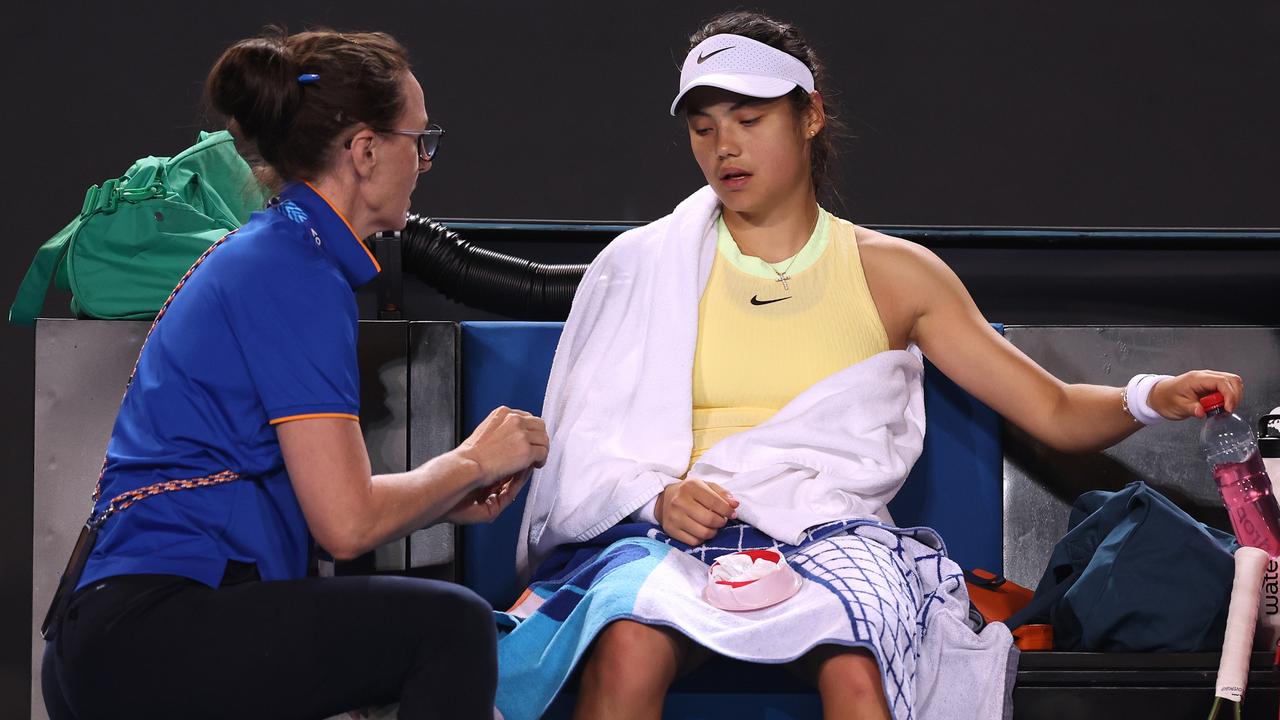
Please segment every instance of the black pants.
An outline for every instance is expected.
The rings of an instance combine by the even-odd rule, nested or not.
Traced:
[[[236,578],[234,567],[217,590],[187,579],[163,575],[119,576],[88,585],[74,597],[55,640],[46,646],[43,662],[43,695],[52,720],[108,718],[320,718],[358,708],[400,701],[399,717],[405,720],[432,718],[492,720],[497,668],[495,629],[490,606],[470,590],[450,583],[399,577],[349,577],[260,583],[250,566],[239,565],[241,576],[246,567],[252,576]]]

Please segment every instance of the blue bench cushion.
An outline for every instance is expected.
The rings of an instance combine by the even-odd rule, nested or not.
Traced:
[[[943,536],[951,556],[963,567],[1001,571],[1002,493],[1002,465],[999,416],[926,363],[925,396],[927,427],[924,450],[901,492],[888,507],[900,526],[924,525],[935,529]],[[505,405],[540,414],[553,355],[563,323],[497,322],[462,322],[462,429],[465,437],[494,407]],[[465,527],[461,537],[462,581],[500,609],[508,608],[520,593],[514,573],[514,549],[524,502],[523,496],[492,525]]]

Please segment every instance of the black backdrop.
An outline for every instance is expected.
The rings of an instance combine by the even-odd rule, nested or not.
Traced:
[[[348,3],[288,0],[275,3],[26,3],[10,9],[3,51],[4,137],[10,168],[3,178],[4,234],[0,300],[8,304],[34,249],[77,211],[86,186],[118,174],[138,155],[174,153],[211,125],[198,104],[202,79],[221,48],[271,22],[391,31],[410,47],[432,117],[450,131],[436,167],[419,185],[414,209],[440,217],[642,220],[658,217],[700,183],[679,121],[666,116],[687,35],[707,16],[728,6],[710,2]],[[1209,4],[1187,0],[1080,0],[1071,3],[942,2],[761,2],[761,7],[800,24],[831,66],[837,101],[853,133],[835,179],[843,201],[832,208],[854,221],[871,224],[1280,227],[1277,132],[1280,117],[1280,4],[1266,0]],[[0,401],[5,409],[0,459],[7,471],[0,510],[0,717],[26,714],[30,596],[32,331],[0,327]],[[1141,263],[1141,253],[1127,253],[1121,263]]]

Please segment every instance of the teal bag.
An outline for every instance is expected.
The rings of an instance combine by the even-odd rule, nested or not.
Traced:
[[[89,188],[78,216],[40,247],[20,286],[9,315],[11,324],[30,325],[41,311],[51,278],[57,287],[72,291],[71,309],[76,316],[107,319],[151,319],[198,256],[221,237],[243,225],[253,211],[263,208],[269,196],[238,152],[228,131],[200,133],[198,142],[172,158],[150,156],[137,161],[120,177]]]

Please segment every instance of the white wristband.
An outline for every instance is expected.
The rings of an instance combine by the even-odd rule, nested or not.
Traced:
[[[1123,399],[1125,407],[1135,420],[1147,426],[1168,422],[1168,420],[1152,409],[1148,402],[1149,395],[1153,387],[1159,382],[1174,377],[1169,375],[1140,374],[1134,376],[1125,387]]]

